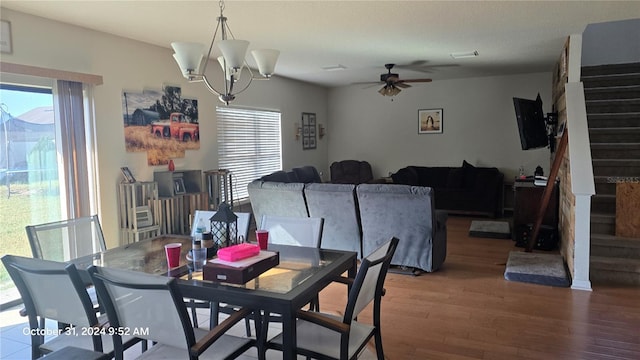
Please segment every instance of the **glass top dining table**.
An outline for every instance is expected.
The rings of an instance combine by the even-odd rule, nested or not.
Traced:
[[[296,335],[295,323],[296,312],[316,297],[319,292],[336,278],[347,272],[347,277],[354,279],[357,269],[357,253],[347,251],[269,244],[268,250],[278,252],[280,261],[277,266],[266,271],[254,279],[244,284],[235,284],[202,280],[202,272],[192,272],[186,256],[191,248],[191,238],[187,236],[167,235],[117,247],[103,252],[72,260],[82,274],[91,265],[137,271],[153,274],[175,277],[184,297],[201,300],[227,303],[282,315],[284,344],[283,359],[295,359]],[[164,246],[169,243],[182,243],[179,267],[168,269]]]

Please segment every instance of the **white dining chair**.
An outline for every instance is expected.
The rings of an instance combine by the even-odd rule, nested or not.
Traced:
[[[226,304],[221,304],[209,302],[196,301],[188,298],[187,303],[191,310],[192,319],[194,327],[199,327],[198,323],[196,311],[197,308],[210,308],[210,329],[217,325],[219,321],[218,318],[220,312],[231,314],[233,309],[227,309]],[[248,239],[251,217],[251,213],[239,212],[233,212],[237,217],[237,232],[246,242]],[[193,217],[191,232],[191,236],[194,237],[196,233],[196,225],[200,219],[203,219],[206,227],[206,233],[211,231],[210,219],[217,211],[196,210]],[[251,331],[249,323],[247,319],[246,326],[247,336],[250,336]]]
[[[237,217],[237,229],[238,235],[241,235],[243,237],[244,241],[248,241],[249,229],[250,225],[251,213],[241,212],[233,212]],[[200,219],[203,219],[206,227],[206,231],[210,233],[211,229],[210,219],[217,211],[196,210],[194,214],[191,229],[191,235],[193,238],[196,234],[196,225]]]
[[[106,250],[106,245],[99,219],[97,215],[26,226],[25,228],[34,259],[35,258],[56,261],[68,261],[80,257],[104,251]]]
[[[91,266],[88,270],[107,311],[109,323],[116,328],[137,329],[137,336],[143,339],[153,341],[154,345],[135,359],[234,359],[251,347],[255,345],[255,340],[226,334],[231,327],[251,313],[251,309],[242,308],[209,331],[192,327],[183,298],[175,278],[126,270]],[[115,360],[122,360],[124,350],[120,334],[116,333],[113,337],[115,348]]]
[[[113,355],[114,348],[112,338],[106,332],[101,336],[101,331],[89,332],[88,329],[104,329],[108,324],[105,316],[98,317],[92,306],[91,300],[74,264],[30,258],[13,255],[6,255],[2,257],[2,262],[16,286],[24,303],[29,322],[29,332],[31,336],[33,360],[43,355],[61,350],[68,346],[81,348]],[[56,321],[65,326],[60,334],[54,337],[47,337],[40,335],[45,333],[45,319]],[[123,348],[127,348],[140,341],[130,336],[124,336],[123,341]]]
[[[274,244],[314,247],[320,248],[324,222],[324,218],[294,217],[288,217],[263,215],[261,223],[260,229],[269,231],[269,235],[268,242]]]
[[[313,311],[299,310],[297,314],[296,328],[297,346],[296,350],[297,354],[316,359],[327,359],[340,360],[355,359],[370,340],[374,338],[378,359],[384,359],[380,319],[381,298],[384,293],[383,289],[384,281],[399,240],[392,238],[362,260],[359,270],[352,284],[344,311],[341,316]],[[281,333],[266,343],[266,349],[283,350],[283,337]],[[365,322],[356,319],[364,309],[372,309],[372,322]],[[269,319],[265,318],[263,333],[268,326]],[[373,306],[367,306],[373,302]]]

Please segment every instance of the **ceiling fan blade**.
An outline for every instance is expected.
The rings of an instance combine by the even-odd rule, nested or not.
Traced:
[[[412,86],[408,84],[405,84],[403,81],[399,81],[394,84],[397,86],[403,88],[408,88]]]
[[[425,82],[432,82],[432,79],[428,79],[426,78],[424,79],[409,79],[401,80],[402,82],[409,83],[414,82],[412,83]]]

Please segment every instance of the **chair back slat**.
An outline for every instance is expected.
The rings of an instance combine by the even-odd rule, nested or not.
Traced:
[[[92,308],[91,301],[83,285],[74,285],[66,269],[69,265],[57,262],[7,255],[2,260],[15,283],[27,308],[27,312],[34,316],[42,317],[63,323],[72,324],[79,327],[87,327],[96,325],[95,314]]]
[[[42,224],[25,226],[25,227],[34,258],[56,261],[66,261],[106,250],[106,246],[102,230],[97,215]]]
[[[357,317],[359,313],[377,298],[381,297],[384,281],[392,258],[398,243],[398,238],[393,238],[380,246],[369,255],[363,259],[359,270],[349,295],[349,300],[345,314],[345,322],[349,322]]]
[[[188,350],[191,345],[196,342],[182,297],[174,283],[175,279],[137,272],[105,268],[91,267],[90,272],[100,298],[104,303],[110,323],[114,326],[135,329],[141,332],[137,337]]]
[[[260,228],[269,231],[269,243],[285,245],[303,246],[310,247],[320,247],[324,222],[324,218],[294,217],[287,217],[263,215]]]

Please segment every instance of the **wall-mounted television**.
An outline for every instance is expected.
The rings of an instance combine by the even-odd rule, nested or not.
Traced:
[[[545,147],[549,145],[549,140],[545,118],[542,108],[542,103],[539,93],[536,100],[532,100],[517,98],[513,98],[514,105],[518,126],[521,144],[521,148],[525,150]]]

